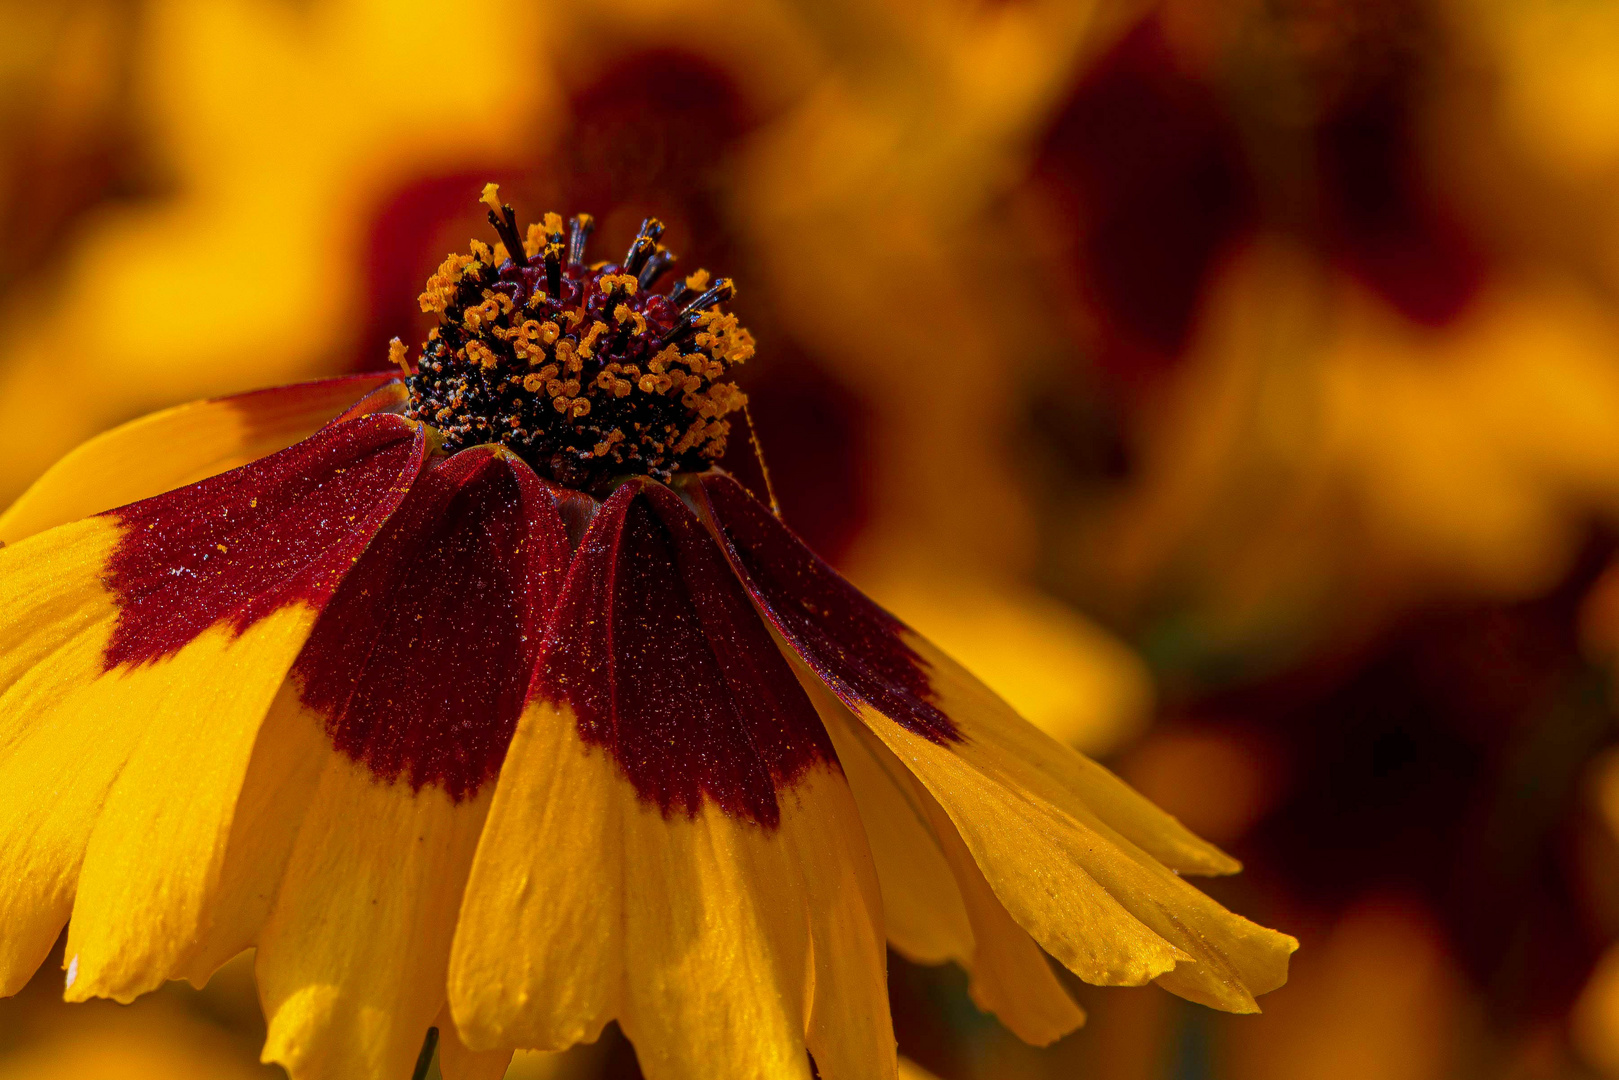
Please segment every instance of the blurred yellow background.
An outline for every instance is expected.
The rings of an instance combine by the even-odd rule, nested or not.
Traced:
[[[0,505],[75,443],[122,420],[186,399],[387,364],[387,339],[425,333],[415,294],[440,258],[486,232],[476,194],[491,179],[522,213],[591,211],[612,247],[656,214],[684,264],[733,275],[760,353],[741,375],[788,522],[867,590],[963,661],[1046,730],[1095,755],[1248,865],[1212,889],[1226,904],[1301,937],[1292,980],[1255,1018],[1217,1015],[1154,990],[1076,990],[1090,1024],[1051,1049],[1026,1048],[970,1004],[960,972],[890,961],[900,1051],[941,1079],[1098,1076],[1116,1080],[1419,1080],[1619,1077],[1619,753],[1610,670],[1619,655],[1619,9],[1615,0],[804,0],[406,3],[369,0],[0,0]],[[261,1023],[245,957],[201,992],[175,987],[133,1006],[60,1006],[54,965],[0,1011],[0,1078],[254,1076]],[[638,1076],[632,1051],[615,1036],[564,1056],[520,1055],[512,1078]]]

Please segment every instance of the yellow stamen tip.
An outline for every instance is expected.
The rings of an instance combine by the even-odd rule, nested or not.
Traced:
[[[499,188],[498,184],[491,182],[485,184],[482,190],[481,200],[490,210],[499,215],[503,209],[499,197]]]

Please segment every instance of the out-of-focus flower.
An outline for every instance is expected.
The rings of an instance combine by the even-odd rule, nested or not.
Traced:
[[[1099,985],[1156,983],[1188,999],[1238,1012],[1284,981],[1293,940],[1232,915],[1181,879],[1238,867],[1091,761],[1040,734],[954,662],[847,584],[714,462],[743,401],[727,374],[752,353],[752,338],[721,305],[733,287],[697,271],[666,296],[650,290],[672,260],[648,220],[620,263],[583,264],[590,219],[548,216],[525,235],[491,184],[483,195],[502,245],[447,259],[420,298],[440,319],[407,377],[359,376],[187,406],[124,426],[67,456],[0,520],[0,711],[10,718],[0,765],[5,989],[33,973],[67,917],[67,996],[132,998],[177,975],[199,979],[251,944],[270,1026],[264,1054],[301,1077],[400,1074],[437,1018],[447,1077],[498,1076],[514,1047],[564,1049],[619,1021],[652,1078],[779,1073],[839,1077],[894,1070],[883,970],[884,932],[905,954],[969,967],[976,1000],[1029,1042],[1049,1043],[1082,1020],[1040,949]],[[293,445],[222,474],[215,470],[264,449],[271,430]]]
[[[152,1080],[264,1080],[264,1071],[217,1029],[188,1016],[169,1002],[153,1001],[129,1012],[106,1005],[87,1009],[70,1024],[58,1024],[20,1050],[0,1057],[0,1077],[4,1080]]]
[[[1237,257],[1214,292],[1204,326],[1174,389],[1143,416],[1141,475],[1109,526],[1090,534],[1084,557],[1125,592],[1160,588],[1166,576],[1194,601],[1210,639],[1240,644],[1243,634],[1290,635],[1293,649],[1308,648],[1311,622],[1331,603],[1350,626],[1425,598],[1460,593],[1515,597],[1542,592],[1560,577],[1582,538],[1586,514],[1619,512],[1619,436],[1607,418],[1619,409],[1618,322],[1576,288],[1552,278],[1492,286],[1443,334],[1415,326],[1345,277],[1326,272],[1286,245],[1260,245]]]
[[[1235,1031],[1226,1065],[1231,1075],[1250,1080],[1292,1080],[1303,1075],[1324,1080],[1355,1080],[1371,1076],[1384,1080],[1436,1080],[1457,1074],[1463,1035],[1476,1018],[1468,1016],[1462,978],[1447,955],[1439,929],[1419,906],[1393,899],[1368,898],[1349,910],[1332,926],[1319,950],[1311,950],[1316,962],[1293,990],[1300,991],[1248,1029]]]
[[[1265,652],[1272,664],[1308,649],[1319,634],[1360,631],[1421,600],[1451,594],[1524,597],[1545,590],[1565,572],[1586,521],[1619,508],[1619,442],[1604,419],[1619,408],[1619,322],[1574,260],[1557,261],[1476,217],[1462,176],[1446,171],[1450,133],[1481,123],[1465,94],[1438,92],[1460,49],[1442,13],[1421,5],[1163,4],[1078,81],[1043,141],[1040,196],[1029,203],[1072,328],[1125,407],[1130,476],[1103,491],[1068,492],[1051,516],[1055,574],[1070,594],[1102,598],[1138,616],[1173,607],[1207,651]]]
[[[1573,1013],[1571,1026],[1575,1043],[1588,1061],[1609,1076],[1619,1075],[1619,948],[1610,947],[1598,963],[1584,989]],[[1593,788],[1604,823],[1615,837],[1619,837],[1619,757],[1610,754],[1593,769]]]
[[[910,1060],[902,1056],[899,1060],[898,1077],[902,1080],[937,1080],[933,1075]]]
[[[150,194],[157,183],[143,157],[128,97],[138,16],[135,5],[124,0],[76,0],[47,6],[12,1],[0,6],[0,16],[7,28],[6,46],[0,52],[0,256],[0,304],[17,286],[53,273],[69,239],[91,209],[105,201],[126,201]]]

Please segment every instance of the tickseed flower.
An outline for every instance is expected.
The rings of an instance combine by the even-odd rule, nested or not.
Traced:
[[[584,263],[590,219],[547,217],[524,235],[492,185],[484,191],[501,244],[446,259],[420,298],[441,319],[414,363],[395,345],[404,374],[338,379],[183,406],[104,434],[57,463],[0,523],[0,992],[17,991],[66,930],[66,998],[132,998],[178,976],[198,981],[251,946],[269,1029],[263,1056],[304,1077],[406,1077],[431,1025],[449,1078],[498,1077],[513,1047],[562,1049],[619,1022],[650,1077],[893,1077],[896,1057],[885,994],[885,940],[910,958],[967,966],[976,1000],[1030,1042],[1050,1042],[1082,1021],[1041,950],[1093,984],[1157,983],[1184,997],[1238,1012],[1284,981],[1293,940],[1226,912],[1179,875],[1232,873],[1238,866],[1098,766],[1033,729],[966,672],[843,580],[715,462],[745,399],[728,377],[754,345],[724,305],[733,287],[697,272],[665,294],[652,291],[674,262],[649,220],[620,264]]]

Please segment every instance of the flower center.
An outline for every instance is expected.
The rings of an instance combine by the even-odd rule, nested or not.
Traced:
[[[663,225],[647,218],[621,263],[584,264],[582,257],[594,220],[584,213],[572,218],[565,237],[562,217],[551,212],[521,235],[511,206],[499,202],[497,185],[488,184],[482,195],[500,242],[493,247],[472,240],[470,254],[451,254],[428,281],[420,299],[423,311],[440,315],[412,372],[404,344],[395,338],[390,357],[407,371],[408,416],[437,428],[449,453],[484,443],[502,443],[551,480],[570,488],[602,494],[621,476],[642,474],[666,481],[678,472],[701,470],[723,455],[731,424],[725,417],[746,405],[745,395],[727,378],[731,367],[752,356],[753,336],[718,305],[735,295],[733,283],[698,270],[665,294],[650,291],[676,260],[659,242]]]

